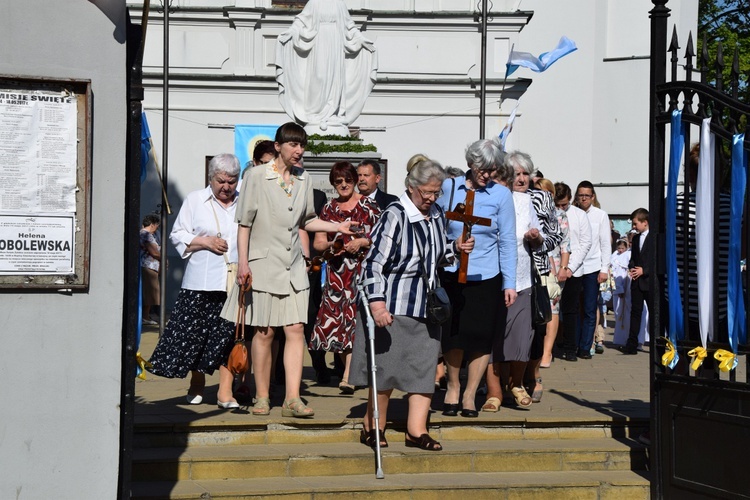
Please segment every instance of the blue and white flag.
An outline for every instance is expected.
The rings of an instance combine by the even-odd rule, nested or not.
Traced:
[[[530,53],[526,52],[516,52],[512,46],[506,66],[507,66],[506,77],[510,75],[522,66],[530,69],[536,72],[543,72],[559,59],[569,54],[577,49],[575,42],[564,36],[560,40],[556,48],[549,52],[542,53],[538,58]]]
[[[513,125],[516,115],[517,109],[519,104],[517,103],[510,115],[507,123],[500,133],[499,136],[503,152],[506,150],[506,142],[509,135],[512,131]]]
[[[711,117],[702,120],[700,132],[700,143],[699,166],[696,190],[696,214],[695,219],[697,274],[698,291],[699,325],[701,344],[705,348],[708,342],[714,340],[714,332],[709,329],[714,323],[714,317],[716,310],[713,293],[714,279],[714,222],[713,218],[714,196],[715,137],[710,128]],[[731,265],[739,265],[738,261]]]
[[[142,112],[141,144],[141,167],[140,182],[144,183],[147,177],[147,167],[151,159],[151,136],[145,112]]]

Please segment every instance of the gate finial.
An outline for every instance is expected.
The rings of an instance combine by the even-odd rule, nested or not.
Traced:
[[[677,52],[679,48],[678,37],[675,24],[673,27],[673,31],[669,47],[668,48],[668,52],[671,52],[671,81],[677,81],[677,71],[678,59]]]
[[[686,74],[686,81],[692,81],[693,61],[693,57],[695,56],[692,32],[689,32],[687,46],[685,54],[686,62],[685,66]]]

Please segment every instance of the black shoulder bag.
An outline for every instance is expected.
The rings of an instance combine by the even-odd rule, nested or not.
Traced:
[[[440,325],[448,321],[451,317],[452,311],[449,297],[445,289],[437,285],[439,280],[435,275],[435,282],[436,286],[431,287],[429,283],[428,274],[424,256],[416,234],[415,235],[415,241],[418,252],[420,256],[420,261],[422,269],[422,278],[427,292],[426,309],[426,321],[431,324]]]

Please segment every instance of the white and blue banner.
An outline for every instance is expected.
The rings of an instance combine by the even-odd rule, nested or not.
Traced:
[[[269,140],[273,141],[278,127],[277,125],[235,125],[234,131],[235,133],[235,150],[234,154],[238,157],[241,167],[243,173],[249,161],[252,166],[252,154],[256,144],[261,141],[265,140]]]
[[[678,340],[682,340],[684,336],[684,320],[678,275],[676,244],[676,233],[673,229],[666,231],[667,276],[669,327],[668,336],[673,345],[676,345]],[[666,228],[675,228],[677,224],[676,210],[677,200],[677,189],[685,139],[685,129],[682,119],[682,112],[676,109],[672,114],[669,170],[666,207]],[[679,359],[677,351],[670,362],[669,368],[674,369]]]
[[[537,57],[530,53],[526,52],[516,52],[512,46],[507,63],[506,78],[516,71],[520,67],[525,67],[537,72],[542,72],[549,68],[552,64],[561,58],[577,50],[575,42],[564,35],[553,50],[541,54]]]
[[[706,118],[702,122],[700,134],[700,145],[699,166],[696,193],[696,219],[695,217],[699,315],[699,321],[701,344],[705,349],[708,341],[713,341],[714,332],[710,330],[715,312],[715,306],[712,288],[715,284],[713,263],[714,251],[714,232],[713,217],[714,195],[714,174],[715,138],[710,129],[710,118]],[[740,265],[737,261],[732,265]]]
[[[736,356],[739,343],[746,343],[746,337],[745,312],[741,272],[739,263],[742,257],[741,252],[741,231],[744,206],[747,170],[747,159],[744,148],[744,134],[738,134],[733,137],[732,158],[730,237],[727,297],[728,301],[728,315],[729,341],[732,351]],[[737,360],[735,356],[732,369],[737,366]]]

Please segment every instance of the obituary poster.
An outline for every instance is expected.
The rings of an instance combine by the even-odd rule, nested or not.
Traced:
[[[66,90],[20,90],[0,87],[0,211],[28,214],[76,213],[77,140],[77,124],[78,116],[76,95]]]
[[[75,225],[74,216],[56,215],[40,216],[0,215],[0,275],[37,275],[42,274],[68,275],[74,273]]]

